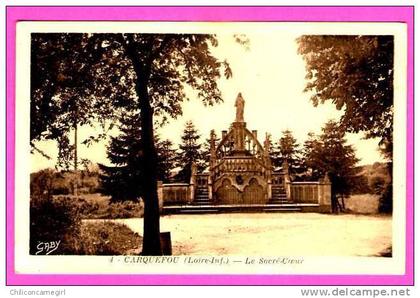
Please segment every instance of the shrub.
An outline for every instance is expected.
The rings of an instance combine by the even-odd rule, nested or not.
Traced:
[[[103,221],[96,221],[92,222],[87,222],[83,223],[79,239],[82,245],[77,254],[86,255],[120,255],[133,253],[136,251],[140,252],[141,243],[142,238],[138,234],[133,232],[126,226],[122,224]]]
[[[61,172],[57,172],[54,174],[53,183],[53,193],[56,195],[60,194],[64,194],[64,195],[73,193],[73,189],[72,180],[69,180],[66,176],[67,173]]]
[[[393,207],[393,189],[392,184],[388,184],[385,190],[381,195],[379,201],[379,206],[378,208],[380,213],[392,213]]]
[[[36,254],[38,250],[37,246],[41,242],[47,242],[60,241],[59,248],[50,254],[81,255],[110,255],[125,254],[129,250],[138,249],[141,242],[141,237],[133,232],[125,225],[108,222],[82,222],[82,217],[98,213],[99,208],[99,204],[95,202],[89,202],[81,198],[68,196],[59,196],[49,199],[31,199],[30,210],[30,254]],[[107,210],[106,216],[115,218],[139,216],[142,211],[142,203],[125,202],[116,206],[112,203],[109,207],[112,211]]]
[[[46,200],[50,199],[53,191],[54,171],[51,169],[46,169],[40,171],[36,173],[31,174],[30,181],[30,192],[31,198],[38,200]]]
[[[36,254],[38,250],[37,246],[42,242],[47,242],[60,241],[59,248],[51,254],[66,254],[78,249],[79,244],[77,239],[80,232],[80,228],[81,220],[79,214],[79,209],[77,205],[66,199],[54,198],[55,199],[37,198],[31,198],[30,207],[30,254]]]
[[[94,199],[90,198],[86,196],[74,196],[69,195],[65,196],[57,196],[56,199],[65,200],[70,201],[77,209],[81,218],[84,219],[110,219],[133,218],[139,218],[143,217],[144,205],[142,201],[127,201],[114,203],[110,203],[109,199],[105,197],[94,197]]]
[[[54,195],[66,195],[74,192],[74,184],[77,183],[78,189],[78,193],[85,194],[97,192],[99,184],[98,172],[74,171],[56,171],[52,169],[45,169],[31,174],[31,196],[39,196],[40,194],[47,193]]]
[[[375,194],[379,195],[383,193],[386,187],[386,182],[384,177],[380,176],[375,176],[371,179],[370,183],[370,187],[372,192]]]
[[[85,189],[85,193],[92,193],[97,192],[99,185],[99,181],[98,174],[94,175],[91,173],[92,174],[82,176],[80,188]]]
[[[355,176],[352,181],[352,189],[351,193],[354,194],[364,194],[372,192],[368,182],[368,178],[367,177],[363,175],[358,175],[360,176]]]
[[[110,203],[108,207],[107,217],[105,218],[113,219],[124,218],[143,217],[144,207],[142,201],[132,202],[134,201],[126,201],[122,202]]]

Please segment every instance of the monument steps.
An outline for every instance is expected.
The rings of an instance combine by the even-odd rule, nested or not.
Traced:
[[[289,207],[287,208],[282,207],[278,208],[267,208],[262,210],[265,212],[298,212],[302,211],[302,209],[298,207],[294,208],[289,208]]]
[[[210,201],[201,201],[199,202],[194,202],[194,205],[197,206],[206,206],[210,205]]]
[[[283,186],[273,186],[272,189],[272,197],[269,201],[268,204],[277,205],[282,205],[292,203],[287,199],[287,195],[285,190]]]
[[[163,214],[199,214],[214,213],[237,212],[302,212],[302,207],[298,205],[294,204],[286,204],[282,205],[274,204],[266,204],[244,205],[212,205],[208,204],[198,205],[195,204],[189,205],[167,206],[163,207]]]
[[[196,194],[196,198],[208,198],[208,193],[206,194]]]
[[[280,191],[272,191],[272,194],[275,196],[282,196],[282,195],[286,196],[286,194],[284,190],[282,191],[278,190]]]
[[[193,205],[198,206],[211,205],[211,203],[209,199],[209,195],[208,188],[206,187],[200,187],[196,189],[195,197],[193,203]],[[190,211],[186,211],[190,213],[192,212]],[[201,214],[204,211],[200,211]],[[214,212],[213,210],[210,212]]]
[[[185,210],[181,210],[177,213],[184,214],[201,214],[212,213],[216,213],[220,211],[216,209],[183,209]]]
[[[196,197],[194,201],[208,201],[209,200],[208,196],[204,197],[204,196],[200,197]]]
[[[277,205],[282,205],[292,203],[286,199],[284,200],[270,200],[269,199],[268,204]]]

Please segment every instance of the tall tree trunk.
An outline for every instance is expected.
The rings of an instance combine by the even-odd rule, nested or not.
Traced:
[[[332,202],[332,211],[334,214],[338,214],[338,201],[337,197],[333,194],[331,198]]]
[[[341,197],[343,212],[347,211],[346,210],[345,201],[345,198],[343,194]]]
[[[75,178],[73,188],[73,195],[77,196],[78,194],[78,172],[77,174],[78,166],[78,122],[77,124],[78,118],[78,107],[76,102],[75,108],[75,112],[73,125],[74,129],[74,166]]]
[[[128,34],[126,41],[123,36],[121,42],[126,50],[126,53],[130,59],[137,77],[135,87],[139,100],[142,150],[143,170],[145,174],[142,182],[143,188],[144,211],[143,224],[143,244],[142,255],[162,255],[160,236],[160,219],[159,204],[157,190],[157,155],[154,141],[153,118],[153,110],[150,104],[150,100],[148,92],[148,82],[150,74],[150,70],[152,58],[143,65],[138,58],[134,41],[132,35]],[[152,49],[152,42],[149,45],[151,51]]]
[[[143,154],[144,174],[145,172],[143,184],[144,194],[143,196],[145,209],[144,212],[143,248],[142,255],[162,255],[160,239],[160,223],[159,204],[157,190],[157,156],[154,142],[153,121],[153,111],[150,105],[147,87],[143,84],[139,84],[138,91],[140,101],[141,135]]]
[[[332,184],[331,187],[331,201],[332,213],[337,214],[339,213],[339,202],[337,192],[335,190],[334,184]]]
[[[76,121],[74,124],[74,171],[77,172],[78,168],[78,151],[77,153],[78,147],[78,126]]]

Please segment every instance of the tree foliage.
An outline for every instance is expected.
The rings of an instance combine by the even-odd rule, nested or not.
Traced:
[[[273,154],[274,152],[274,160],[276,166],[281,166],[285,161],[288,163],[290,172],[292,175],[301,172],[301,153],[299,149],[299,145],[297,142],[296,138],[294,138],[293,133],[289,130],[285,130],[282,132],[282,136],[274,147]]]
[[[172,173],[175,167],[176,161],[176,151],[173,147],[173,142],[168,139],[162,140],[156,135],[155,139],[157,155],[157,174],[158,180],[163,181],[161,182],[167,183],[172,180]]]
[[[106,98],[100,96],[97,77],[100,70],[99,64],[103,58],[95,54],[95,45],[87,34],[59,33],[37,33],[32,35],[31,44],[31,132],[30,136],[31,144],[36,141],[46,139],[55,140],[65,134],[73,127],[74,121],[81,125],[91,125],[96,116],[111,112]]]
[[[157,156],[154,139],[155,116],[164,123],[169,117],[177,117],[182,113],[181,104],[187,97],[184,90],[187,85],[195,91],[197,98],[210,105],[221,101],[221,94],[216,81],[223,76],[229,78],[232,73],[227,61],[220,61],[212,55],[211,49],[218,45],[215,35],[203,34],[136,34],[132,33],[100,34],[58,34],[53,35],[49,34],[41,34],[32,40],[31,87],[31,145],[34,141],[47,138],[57,140],[75,121],[66,112],[65,106],[70,106],[73,98],[79,108],[84,101],[88,108],[77,112],[82,118],[77,117],[78,124],[103,123],[117,116],[120,111],[135,106],[140,112],[140,118],[143,165],[144,175],[143,184],[145,208],[144,223],[143,254],[148,255],[161,254],[158,200],[157,195]],[[42,73],[43,77],[37,80],[37,73]],[[79,88],[84,91],[74,93]]]
[[[121,124],[119,126],[120,134],[115,137],[111,137],[110,143],[107,147],[107,157],[113,166],[107,166],[100,163],[100,168],[102,173],[100,176],[102,192],[107,195],[111,195],[111,202],[126,201],[137,201],[142,197],[143,193],[142,181],[144,177],[141,149],[140,126],[138,113],[127,115],[120,120]]]
[[[307,171],[307,175],[309,179],[318,180],[324,176],[325,174],[322,167],[320,165],[320,161],[322,158],[323,145],[318,136],[311,132],[309,132],[307,138],[304,143],[303,148],[304,166]]]
[[[143,169],[144,157],[143,159],[141,137],[140,120],[138,112],[125,115],[121,118],[119,128],[119,135],[111,138],[110,142],[107,148],[107,157],[113,166],[108,166],[101,164],[99,165],[102,172],[100,176],[102,192],[107,195],[111,195],[111,202],[126,201],[137,201],[144,195],[142,186],[145,173]],[[172,147],[172,142],[168,140],[161,140],[157,134],[155,137],[155,144],[157,152],[157,179],[168,183],[170,177],[171,171],[174,167],[175,155],[175,151]]]
[[[338,209],[344,209],[344,197],[348,196],[351,192],[353,183],[357,173],[356,165],[358,161],[356,157],[355,152],[352,146],[346,144],[345,133],[339,129],[339,124],[330,120],[323,128],[323,133],[318,137],[310,133],[309,139],[305,143],[304,147],[306,165],[311,174],[311,179],[319,179],[327,174],[332,184],[332,207],[334,212],[338,212]],[[338,198],[342,198],[342,204],[340,205]]]
[[[68,136],[72,130],[77,138],[77,127],[86,125],[99,126],[105,131],[106,121],[112,119],[115,114],[115,97],[119,96],[119,91],[110,97],[106,92],[106,84],[114,85],[116,81],[116,74],[111,75],[107,72],[106,62],[107,58],[98,51],[99,46],[90,34],[58,33],[33,33],[31,41],[31,112],[30,141],[32,149],[46,155],[36,147],[36,142],[44,140],[56,140],[58,145],[58,167],[68,170],[72,159],[75,159],[75,168],[77,164],[77,144],[72,144]],[[103,132],[80,142],[87,145],[96,140],[105,137]],[[102,80],[100,76],[106,76],[106,80]]]
[[[386,157],[392,158],[393,107],[394,43],[393,36],[351,36],[305,35],[298,38],[299,52],[303,56],[306,63],[307,74],[306,78],[308,82],[305,90],[313,93],[311,100],[315,106],[330,100],[339,110],[343,109],[344,113],[340,121],[340,128],[348,132],[365,132],[367,138],[379,137],[381,146]]]
[[[227,63],[218,61],[210,52],[210,46],[218,46],[215,36],[209,35],[167,34],[163,35],[145,34],[123,35],[120,41],[133,66],[134,71],[136,75],[135,88],[141,113],[143,148],[145,160],[144,169],[148,174],[144,182],[145,190],[145,201],[143,255],[161,254],[158,200],[157,195],[157,159],[153,133],[154,115],[160,115],[164,121],[167,115],[175,117],[181,113],[181,102],[186,98],[183,85],[187,84],[195,90],[198,98],[202,99],[205,104],[210,104],[221,101],[221,95],[217,85],[217,79],[221,77],[223,68],[226,77],[230,77],[231,73]]]
[[[194,162],[196,164],[199,171],[202,171],[204,167],[203,160],[202,144],[199,142],[200,136],[192,121],[187,121],[181,138],[181,143],[179,147],[178,157],[177,160],[178,160],[177,164],[180,169],[177,175],[177,180],[189,183],[191,176],[191,167]]]

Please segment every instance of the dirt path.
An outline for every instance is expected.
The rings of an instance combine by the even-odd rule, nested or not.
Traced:
[[[173,250],[174,255],[276,255],[317,256],[370,256],[377,255],[392,245],[392,217],[353,215],[327,215],[311,213],[236,213],[234,214],[179,215],[165,216],[161,218],[161,232],[170,231],[172,240]],[[142,235],[143,227],[143,219],[124,219],[115,221],[124,223],[134,231]]]

